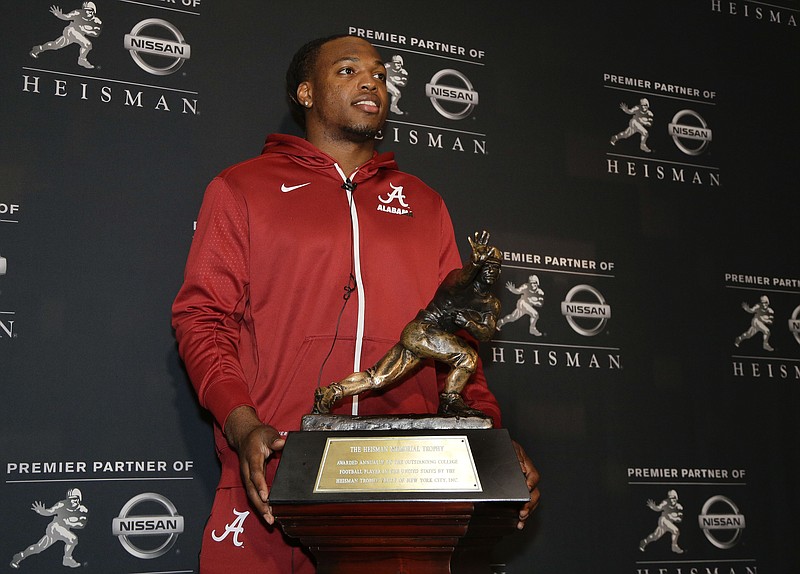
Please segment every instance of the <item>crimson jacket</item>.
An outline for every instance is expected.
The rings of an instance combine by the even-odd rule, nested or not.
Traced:
[[[230,450],[221,432],[229,412],[241,405],[253,406],[262,420],[283,432],[299,429],[301,417],[312,410],[314,389],[371,366],[399,339],[402,329],[429,301],[448,271],[461,266],[449,215],[441,197],[415,177],[399,171],[391,153],[377,154],[353,174],[344,174],[332,158],[302,138],[274,133],[268,139],[261,155],[226,169],[209,184],[202,204],[182,286],[173,305],[173,322],[180,353],[202,405],[214,414],[217,451],[224,465],[220,486],[240,486],[237,456]],[[436,413],[442,378],[431,363],[410,379],[380,393],[366,393],[336,406],[334,413],[367,415],[374,414]],[[500,427],[500,411],[480,368],[462,394],[470,405],[487,413]],[[357,186],[352,192],[342,187],[349,179]],[[355,287],[346,303],[344,298],[348,285]]]

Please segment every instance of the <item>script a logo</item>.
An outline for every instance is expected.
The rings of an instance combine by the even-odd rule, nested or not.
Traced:
[[[239,535],[244,533],[244,522],[250,513],[249,511],[239,512],[234,507],[233,512],[237,517],[229,524],[226,524],[224,532],[220,535],[217,536],[216,529],[211,533],[212,539],[217,542],[221,542],[230,535],[232,535],[232,543],[238,547],[243,547],[244,543],[239,540]]]
[[[390,183],[392,191],[386,198],[378,195],[378,199],[381,203],[377,205],[377,211],[380,211],[400,215],[413,216],[413,212],[407,202],[403,190],[403,186],[395,186]],[[400,207],[396,207],[390,204],[396,200]]]

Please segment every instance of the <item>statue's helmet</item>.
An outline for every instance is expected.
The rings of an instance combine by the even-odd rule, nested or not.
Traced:
[[[489,249],[486,261],[492,261],[498,263],[502,263],[503,258],[502,253],[497,247],[492,246]]]

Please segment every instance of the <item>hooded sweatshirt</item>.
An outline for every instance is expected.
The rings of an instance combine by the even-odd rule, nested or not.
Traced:
[[[200,402],[215,417],[215,445],[223,466],[220,487],[241,486],[238,460],[221,433],[228,415],[238,406],[253,406],[261,420],[283,433],[299,429],[302,416],[312,411],[314,390],[371,366],[399,339],[402,329],[429,301],[448,272],[461,266],[449,215],[441,197],[416,177],[399,171],[391,153],[376,154],[353,174],[344,174],[333,159],[302,138],[276,133],[268,137],[262,155],[226,169],[207,186],[181,287],[173,306],[173,324],[181,355]],[[332,413],[365,415],[380,414],[436,413],[446,370],[429,362],[416,375],[390,388],[346,399]],[[493,417],[496,428],[500,426],[500,411],[480,368],[462,393],[467,403]],[[279,456],[270,460],[266,474],[270,484]]]

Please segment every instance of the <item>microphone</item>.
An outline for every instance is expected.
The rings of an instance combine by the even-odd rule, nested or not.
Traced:
[[[357,186],[357,183],[353,182],[348,178],[347,178],[341,187],[343,189],[350,192],[354,192]]]

